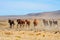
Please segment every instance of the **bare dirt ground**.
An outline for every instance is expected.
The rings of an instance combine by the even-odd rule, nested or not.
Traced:
[[[32,21],[33,23],[33,20],[29,20],[31,21],[31,23],[30,27],[27,27],[25,26],[21,28],[19,27],[18,29],[16,25],[17,25],[16,20],[15,21],[15,25],[11,30],[9,27],[8,21],[6,20],[1,20],[0,23],[0,40],[60,40],[60,33],[59,32],[55,34],[55,31],[58,31],[60,27],[57,26],[60,26],[60,25],[56,26],[56,25],[49,27],[51,26],[47,26],[45,27],[42,22],[42,21],[39,20],[39,22],[38,26],[34,27]]]

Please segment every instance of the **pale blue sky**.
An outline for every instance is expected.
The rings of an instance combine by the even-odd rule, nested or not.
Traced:
[[[0,0],[0,15],[24,15],[30,13],[45,12],[52,11],[60,10],[60,0]]]

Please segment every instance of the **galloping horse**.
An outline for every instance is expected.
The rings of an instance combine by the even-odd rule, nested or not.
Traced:
[[[14,24],[15,26],[14,20],[8,20],[8,22],[10,26],[10,28],[14,27]]]

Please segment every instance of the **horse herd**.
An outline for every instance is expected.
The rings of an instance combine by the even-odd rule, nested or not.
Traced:
[[[31,21],[27,19],[23,20],[24,19],[18,19],[16,20],[17,24],[17,29],[18,27],[18,26],[23,27],[25,27],[23,26],[29,27],[31,23]],[[47,20],[43,19],[42,22],[44,26],[50,25],[51,27],[54,23],[54,25],[58,25],[58,21],[56,20]],[[11,29],[15,24],[14,20],[10,20],[9,18],[8,22],[10,26]],[[38,19],[34,19],[33,22],[34,27],[38,25],[39,24],[39,20]]]
[[[45,26],[48,25],[53,26],[54,25],[58,25],[58,20],[53,20],[55,19],[49,20],[47,20],[43,19],[43,23]]]
[[[30,26],[31,22],[32,21],[25,19],[26,20],[21,19],[18,19],[16,20],[17,24],[17,29],[19,25],[20,27],[20,28],[25,26],[26,24],[26,27]],[[8,22],[10,26],[10,28],[14,27],[15,23],[14,20],[9,19]],[[36,18],[35,20],[34,18],[33,25],[36,26],[37,26],[38,23]]]

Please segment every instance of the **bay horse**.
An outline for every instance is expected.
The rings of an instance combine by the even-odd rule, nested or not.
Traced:
[[[30,26],[30,21],[26,19],[25,22],[26,22],[26,26]]]
[[[19,25],[21,28],[22,24],[21,19],[17,19],[17,29]]]
[[[38,24],[37,18],[36,20],[35,18],[33,22],[34,26],[37,26]]]
[[[8,22],[10,26],[10,28],[14,27],[15,23],[14,24],[14,20],[10,20],[9,18]]]
[[[21,19],[17,19],[17,29],[20,24],[20,28],[22,25],[24,28],[25,22],[25,21]]]
[[[25,25],[25,20],[21,20],[23,28]]]

